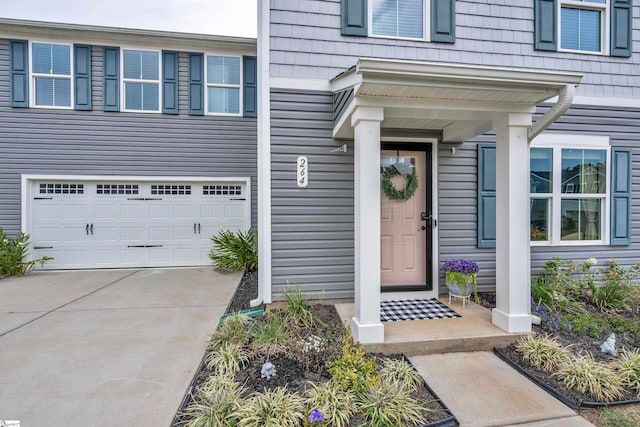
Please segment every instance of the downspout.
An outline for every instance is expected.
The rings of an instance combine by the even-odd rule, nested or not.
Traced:
[[[528,141],[530,142],[567,111],[571,105],[576,91],[575,85],[569,84],[563,87],[560,91],[558,99],[555,105],[550,109],[541,117],[528,128]]]
[[[257,23],[258,29],[257,45],[258,79],[259,96],[257,130],[257,142],[258,208],[258,297],[250,301],[250,307],[256,307],[266,302],[271,303],[271,175],[270,152],[270,76],[269,42],[270,0],[258,0]]]

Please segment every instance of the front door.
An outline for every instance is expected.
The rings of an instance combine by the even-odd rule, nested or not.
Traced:
[[[381,281],[383,290],[432,290],[431,275],[431,233],[431,145],[383,144],[381,154]]]

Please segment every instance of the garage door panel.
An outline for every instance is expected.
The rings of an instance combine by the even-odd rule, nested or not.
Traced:
[[[94,230],[93,239],[95,243],[99,243],[118,242],[120,238],[120,231],[118,227],[112,226],[106,226],[102,224],[94,224]]]
[[[140,204],[137,203],[133,205],[121,203],[119,207],[120,214],[119,215],[120,219],[148,219],[148,206]]]
[[[209,219],[216,220],[224,218],[224,206],[218,205],[211,203],[201,205],[200,210],[200,219]]]
[[[100,203],[93,206],[93,216],[97,219],[117,219],[119,216],[119,206],[117,205],[104,203]]]
[[[172,219],[173,215],[173,208],[169,205],[151,205],[148,209],[150,219]]]

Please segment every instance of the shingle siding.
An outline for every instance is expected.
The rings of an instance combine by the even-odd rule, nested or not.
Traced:
[[[0,225],[9,233],[20,232],[20,174],[100,175],[241,177],[250,176],[252,184],[252,225],[257,226],[257,135],[255,118],[204,116],[189,116],[186,98],[187,53],[180,53],[179,72],[180,115],[174,116],[150,113],[102,112],[102,47],[93,46],[92,53],[93,111],[10,108],[9,103],[9,84],[8,41],[0,39],[0,157],[2,164],[0,171]]]
[[[640,55],[634,55],[630,58],[615,58],[610,56],[539,51],[533,50],[533,0],[496,1],[476,0],[456,0],[456,43],[452,44],[365,37],[342,36],[340,32],[340,0],[273,0],[271,4],[271,75],[275,77],[329,79],[355,64],[358,57],[439,62],[575,72],[586,74],[578,90],[578,95],[640,96],[640,75],[637,71],[640,64]],[[633,40],[640,43],[640,7],[633,6]]]

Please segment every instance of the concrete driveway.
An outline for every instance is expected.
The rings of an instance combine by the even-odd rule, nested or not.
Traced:
[[[20,420],[22,426],[169,426],[204,352],[209,335],[215,328],[241,278],[241,273],[221,274],[209,268],[186,269],[147,269],[32,273],[25,277],[0,280],[0,420]]]

